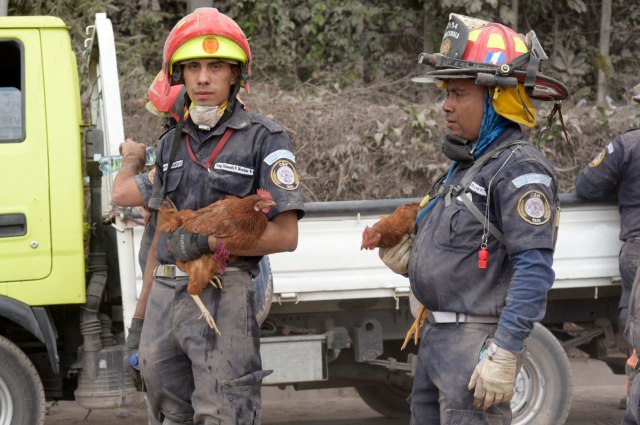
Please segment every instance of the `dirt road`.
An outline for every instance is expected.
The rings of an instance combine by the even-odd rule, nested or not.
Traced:
[[[384,418],[368,407],[357,395],[353,389],[338,389],[295,392],[289,388],[283,391],[276,388],[266,387],[264,391],[263,425],[407,425],[409,421]],[[613,375],[603,362],[577,359],[572,361],[574,377],[574,400],[569,418],[565,425],[618,425],[624,412],[618,408],[618,403],[623,393],[625,378],[619,375]],[[79,407],[73,402],[62,402],[50,407],[45,425],[146,425],[146,417],[144,407],[106,411],[93,411],[87,415],[88,411]]]

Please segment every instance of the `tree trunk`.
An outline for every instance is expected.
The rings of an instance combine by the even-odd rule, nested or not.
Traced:
[[[610,71],[610,62],[609,53],[611,29],[611,10],[612,4],[611,0],[602,0],[601,19],[600,31],[599,50],[600,56],[599,60],[597,86],[597,104],[602,106],[605,102],[605,99],[607,95],[607,83],[605,71]]]
[[[0,16],[7,16],[8,10],[8,0],[0,0]]]
[[[212,0],[188,0],[186,1],[187,5],[187,9],[186,14],[193,12],[196,8],[203,7],[214,7],[214,1]]]
[[[512,8],[511,6],[513,16],[512,29],[516,32],[518,32],[518,16],[519,0],[512,0]]]

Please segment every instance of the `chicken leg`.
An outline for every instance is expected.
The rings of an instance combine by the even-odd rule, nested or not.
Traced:
[[[400,350],[404,350],[412,336],[414,340],[414,344],[418,345],[420,330],[423,327],[427,317],[427,311],[423,304],[420,304],[419,310],[417,314],[414,322],[410,328],[407,333],[403,344]]]
[[[200,310],[202,314],[206,321],[212,329],[214,329],[217,334],[222,335],[216,324],[210,312],[209,312],[199,296],[197,295],[191,295]]]

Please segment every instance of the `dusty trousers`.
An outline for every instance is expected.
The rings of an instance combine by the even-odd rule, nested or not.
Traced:
[[[478,358],[487,338],[492,337],[496,328],[496,324],[464,323],[448,323],[444,324],[426,324],[421,337],[416,371],[411,398],[411,425],[510,425],[512,416],[509,401],[490,407],[486,412],[473,408],[473,391],[466,388],[478,362]]]
[[[214,318],[221,332],[221,337],[200,317],[201,313],[187,290],[188,277],[168,278],[158,277],[154,280],[146,311],[139,352],[141,371],[147,390],[150,424],[239,425],[260,425],[261,403],[261,380],[270,372],[262,371],[259,349],[259,328],[255,318],[251,277],[247,271],[229,271],[224,275],[222,291],[208,284],[199,296]]]

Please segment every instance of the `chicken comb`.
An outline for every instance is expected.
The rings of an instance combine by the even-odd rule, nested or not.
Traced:
[[[273,200],[272,197],[269,192],[265,189],[257,189],[257,195],[261,197],[263,200],[267,200],[271,201]]]

